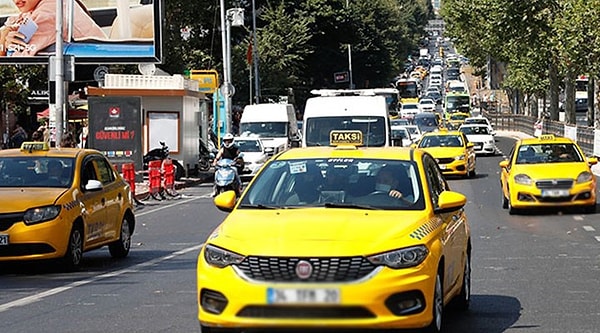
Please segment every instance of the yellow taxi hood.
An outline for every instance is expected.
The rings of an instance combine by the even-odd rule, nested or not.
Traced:
[[[408,237],[422,225],[423,211],[372,211],[332,208],[316,208],[310,209],[265,210],[261,211],[255,210],[240,209],[231,213],[225,222],[207,242],[232,250],[244,249],[247,254],[284,256],[289,255],[321,256],[325,253],[329,255],[348,255],[370,253],[375,253],[418,243],[417,239]]]
[[[457,156],[461,155],[465,153],[465,148],[463,147],[431,147],[427,148],[421,148],[431,154],[434,158],[453,158]]]
[[[50,205],[54,204],[57,198],[68,189],[62,188],[18,188],[12,187],[10,188],[0,188],[0,212],[22,212],[30,208]]]
[[[554,178],[567,178],[576,179],[580,173],[586,171],[591,172],[585,163],[577,162],[572,163],[568,162],[563,163],[548,163],[526,164],[513,164],[511,174],[515,175],[520,174],[526,174],[535,179]],[[557,168],[560,169],[560,173],[557,173]],[[535,175],[535,177],[531,176]]]

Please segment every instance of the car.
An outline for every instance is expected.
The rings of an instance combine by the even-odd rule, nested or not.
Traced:
[[[474,144],[470,142],[464,133],[458,131],[441,130],[434,132],[425,133],[416,147],[423,149],[431,154],[436,159],[443,174],[451,176],[476,177],[476,155],[474,151]]]
[[[596,209],[596,179],[590,167],[598,162],[597,157],[586,157],[577,143],[567,138],[546,134],[536,138],[530,138],[517,140],[506,160],[500,161],[500,180],[502,191],[502,207],[508,210],[511,215],[523,210],[540,209],[562,207],[581,207],[586,213],[594,213]]]
[[[400,125],[395,125],[397,126],[391,126],[391,135],[392,145],[394,146],[407,147],[414,143],[414,141],[411,137],[410,133],[408,131],[404,126]]]
[[[483,124],[462,124],[458,129],[459,131],[464,133],[467,137],[469,141],[474,143],[474,150],[476,154],[495,155],[496,151],[496,148],[494,136],[490,132],[488,126]]]
[[[449,114],[448,118],[446,121],[446,127],[451,130],[455,130],[457,129],[464,123],[465,119],[470,117],[471,116],[469,113],[459,112],[456,112]]]
[[[429,90],[429,88],[424,97],[427,98],[431,99],[435,101],[436,105],[440,105],[442,104],[442,100],[443,98],[441,94],[438,90],[437,88],[435,89]]]
[[[422,133],[420,129],[417,125],[411,125],[413,124],[409,125],[404,125],[404,127],[408,130],[410,134],[412,139],[416,142],[420,140],[422,136]]]
[[[496,134],[491,123],[488,118],[487,118],[482,115],[477,115],[479,116],[472,117],[468,117],[464,119],[464,124],[482,124],[488,126],[488,131],[489,131],[491,135],[495,136]]]
[[[261,139],[257,137],[248,136],[250,137],[235,137],[234,142],[240,150],[243,155],[244,167],[240,176],[243,179],[251,178],[255,176],[257,172],[269,158]]]
[[[403,103],[400,112],[401,118],[412,120],[417,113],[421,112],[418,103]]]
[[[433,99],[427,98],[421,98],[419,102],[419,107],[422,113],[423,112],[434,112],[436,107],[436,103]]]
[[[439,121],[440,117],[439,113],[433,112],[423,112],[416,115],[413,120],[414,125],[417,125],[421,133],[436,131],[439,129]]]
[[[326,329],[424,329],[439,333],[447,305],[453,301],[459,310],[469,308],[472,246],[469,222],[465,211],[466,197],[450,188],[432,156],[424,150],[398,147],[362,147],[362,133],[355,131],[333,131],[330,146],[289,149],[268,161],[237,201],[233,191],[222,193],[213,200],[217,208],[229,214],[203,244],[197,260],[197,287],[198,319],[203,333],[224,330],[231,332],[292,328],[300,331]]]
[[[135,228],[134,201],[130,186],[105,156],[96,150],[75,148],[52,148],[43,142],[24,142],[20,148],[0,150],[0,190],[3,194],[0,198],[0,262],[29,260],[58,259],[67,270],[80,266],[84,252],[107,245],[111,256],[117,258],[128,256],[131,245],[131,238]]]
[[[395,126],[400,126],[409,125],[410,123],[407,119],[401,118],[398,118],[394,119],[390,119],[390,124],[392,127]]]

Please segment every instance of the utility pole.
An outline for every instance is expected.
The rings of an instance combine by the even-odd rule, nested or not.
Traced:
[[[255,96],[255,103],[259,105],[260,99],[260,95],[261,95],[260,91],[259,70],[259,58],[257,37],[256,18],[256,13],[255,0],[252,0],[253,29],[253,41],[252,56],[254,71]]]
[[[349,89],[353,89],[354,87],[353,81],[352,66],[351,46],[351,44],[347,44],[348,55],[348,59],[349,77]],[[349,7],[349,0],[346,0],[346,8],[348,11]]]
[[[64,82],[63,59],[63,38],[62,34],[63,30],[63,1],[56,1],[56,26],[55,57],[50,59],[50,63],[54,59],[55,75],[54,79],[55,83],[55,141],[57,146],[59,146],[62,138],[64,118]]]

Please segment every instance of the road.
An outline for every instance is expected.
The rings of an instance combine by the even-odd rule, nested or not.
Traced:
[[[214,228],[226,215],[215,208],[210,197],[211,184],[203,184],[182,190],[182,198],[160,202],[149,202],[137,211],[137,227],[130,256],[120,261],[112,261],[106,248],[84,254],[83,268],[73,273],[63,273],[50,263],[0,264],[0,332],[79,332],[198,332],[195,273],[196,259],[200,246]],[[470,198],[465,208],[471,224],[473,241],[472,306],[467,314],[448,313],[444,332],[485,333],[515,332],[524,333],[593,333],[600,332],[600,312],[597,305],[600,297],[597,278],[600,271],[600,220],[597,215],[585,215],[574,212],[547,211],[523,215],[510,215],[502,209],[498,173],[502,154],[489,157],[478,157],[476,179],[449,179],[450,186]],[[497,143],[501,152],[508,153],[514,139],[499,137]]]

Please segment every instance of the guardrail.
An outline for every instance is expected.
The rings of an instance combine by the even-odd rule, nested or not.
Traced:
[[[517,131],[534,136],[535,126],[537,122],[537,118],[531,116],[519,115],[506,113],[484,112],[482,114],[489,119],[495,129],[513,131]],[[577,126],[577,142],[586,155],[591,156],[595,155],[594,152],[594,128],[585,126]],[[545,134],[553,134],[557,136],[565,136],[565,123],[560,121],[555,121],[544,119],[542,127],[542,132]]]

